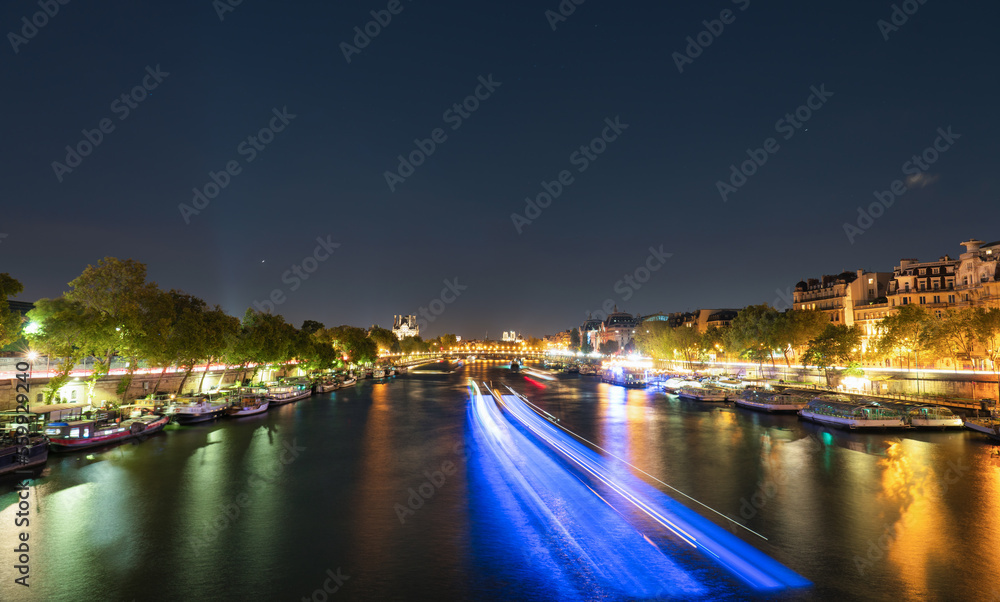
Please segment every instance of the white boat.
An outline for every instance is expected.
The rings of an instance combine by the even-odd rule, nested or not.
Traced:
[[[357,378],[353,375],[348,377],[340,384],[340,388],[343,388],[357,384]]]
[[[212,420],[221,417],[226,411],[230,402],[226,399],[212,400],[201,397],[183,397],[175,400],[166,410],[166,415],[171,416],[178,424],[190,424]]]
[[[964,426],[969,429],[986,435],[990,438],[996,441],[1000,441],[1000,420],[993,418],[971,418],[964,421]]]
[[[272,405],[279,405],[296,401],[309,397],[312,393],[311,389],[300,384],[294,385],[279,385],[267,387],[266,399]]]
[[[682,398],[699,401],[712,402],[722,402],[727,400],[729,392],[723,389],[714,387],[706,387],[684,386],[677,390],[677,395]]]
[[[754,410],[775,413],[794,413],[804,408],[808,404],[808,399],[802,396],[784,392],[764,391],[752,389],[746,389],[734,401],[735,405]]]
[[[375,368],[372,373],[372,377],[375,378],[384,378],[386,375],[386,371],[384,368],[378,367],[380,368]]]
[[[861,428],[872,429],[902,429],[907,427],[902,413],[898,410],[883,405],[875,401],[865,400],[854,401],[844,395],[831,395],[814,398],[802,409],[797,414],[803,419],[842,428],[857,429]]]
[[[319,393],[324,393],[333,391],[341,387],[340,381],[335,378],[326,378],[319,381],[316,385],[316,391]]]
[[[934,429],[961,428],[963,424],[963,420],[946,407],[931,405],[891,402],[883,402],[883,405],[900,411],[909,425],[915,428]]]
[[[229,417],[240,417],[254,415],[266,412],[270,404],[268,400],[264,398],[262,394],[257,392],[247,392],[240,395],[230,408],[226,411]]]

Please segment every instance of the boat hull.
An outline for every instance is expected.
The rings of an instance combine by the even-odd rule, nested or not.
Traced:
[[[301,400],[311,395],[311,390],[305,390],[293,396],[277,398],[268,396],[266,398],[271,405],[281,405]]]
[[[239,417],[255,415],[263,413],[267,411],[269,407],[269,402],[265,402],[256,406],[241,408],[234,407],[229,409],[227,412],[227,416],[232,417]]]
[[[882,419],[861,419],[846,417],[834,416],[812,412],[807,410],[801,410],[797,413],[802,419],[839,428],[843,428],[852,430],[863,429],[879,430],[880,429],[905,429],[906,426],[902,418]]]
[[[27,444],[20,444],[8,445],[0,448],[0,475],[7,474],[41,465],[47,461],[49,449],[48,440],[43,437],[32,437]],[[21,450],[25,452],[21,455],[17,454]]]
[[[796,413],[805,407],[805,403],[797,404],[771,403],[764,402],[750,401],[742,399],[738,399],[734,401],[735,405],[748,409],[772,413],[784,413],[791,414]]]
[[[144,423],[145,427],[140,430],[131,428],[121,432],[101,437],[96,437],[85,439],[55,438],[50,438],[50,447],[52,451],[63,452],[100,446],[124,441],[134,438],[149,435],[159,431],[171,420],[168,416],[160,416],[155,421]]]
[[[221,408],[219,409],[197,414],[185,413],[174,414],[174,420],[179,424],[183,425],[194,424],[214,420],[222,416],[226,413],[226,408]]]
[[[986,435],[990,438],[996,441],[1000,441],[1000,425],[994,425],[986,424],[970,421],[965,421],[964,426],[969,429]]]
[[[914,428],[927,429],[957,429],[963,427],[963,419],[956,417],[955,418],[943,419],[911,418],[911,424]]]

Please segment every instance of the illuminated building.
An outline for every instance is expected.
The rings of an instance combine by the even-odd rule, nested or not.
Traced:
[[[411,315],[405,316],[397,314],[394,318],[394,325],[391,331],[400,339],[411,337],[419,336],[419,326],[416,321],[416,315]]]

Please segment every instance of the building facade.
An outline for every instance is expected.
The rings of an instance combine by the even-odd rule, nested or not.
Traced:
[[[419,336],[419,327],[415,315],[395,315],[392,332],[400,339],[411,337]]]

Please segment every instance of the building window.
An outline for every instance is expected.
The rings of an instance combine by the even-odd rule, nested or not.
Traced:
[[[924,280],[919,283],[919,289],[922,291],[924,291],[926,287]]]
[[[42,403],[44,398],[42,393],[38,393],[36,397],[36,402],[38,403]]]
[[[940,303],[940,296],[934,296],[933,299],[933,303],[937,304]]]
[[[955,302],[955,295],[949,295],[948,298],[948,303],[954,304]]]
[[[909,298],[907,297],[903,297],[902,300],[902,305],[907,305],[909,301]]]
[[[75,389],[71,391],[71,400],[75,400],[76,398],[77,391]]]
[[[954,271],[954,266],[950,266],[946,267],[946,273],[953,273]]]
[[[905,284],[904,290],[908,292],[910,289],[910,284],[911,283],[907,282]]]
[[[932,274],[936,274],[940,273],[940,268],[936,267],[935,267],[933,268],[932,269]]]
[[[922,296],[920,296],[919,299],[919,304],[925,304],[926,302],[926,297]]]
[[[925,275],[926,273],[926,268],[920,268],[919,271],[919,275]]]

